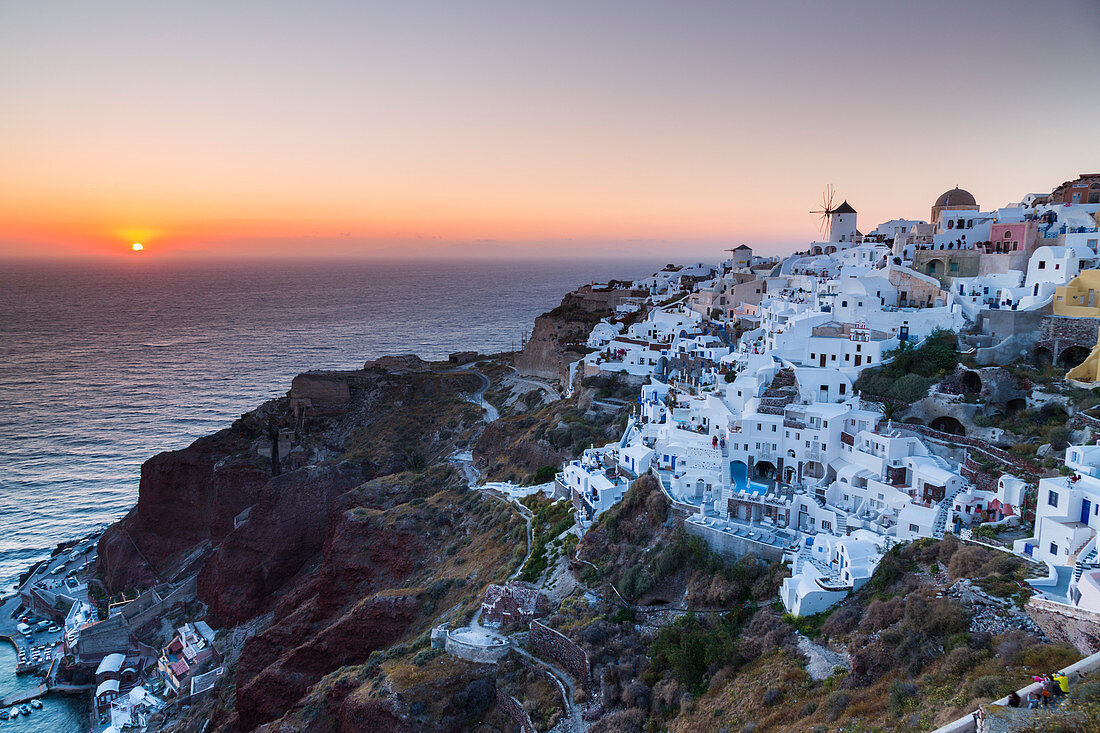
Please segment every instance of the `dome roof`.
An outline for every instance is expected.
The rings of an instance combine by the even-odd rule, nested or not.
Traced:
[[[944,193],[938,197],[934,205],[936,207],[959,206],[977,206],[977,202],[971,193],[961,188],[956,187]]]

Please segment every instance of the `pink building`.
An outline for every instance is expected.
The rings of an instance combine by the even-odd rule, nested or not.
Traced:
[[[1032,252],[1038,247],[1038,230],[1036,221],[1025,221],[1010,223],[996,223],[991,225],[989,242],[980,244],[986,253]]]

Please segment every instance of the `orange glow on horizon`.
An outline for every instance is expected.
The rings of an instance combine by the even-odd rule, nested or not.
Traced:
[[[991,118],[1004,79],[1015,89],[1043,88],[1048,98],[1074,99],[1079,120],[1100,115],[1100,97],[1080,94],[1079,77],[1048,74],[1050,57],[1066,68],[1089,68],[1100,51],[1100,37],[1079,0],[1024,4],[1006,14],[995,0],[967,4],[947,23],[918,3],[816,3],[794,12],[784,3],[655,4],[641,12],[628,0],[597,3],[428,4],[326,3],[327,12],[295,3],[266,3],[263,34],[247,4],[60,1],[15,4],[0,25],[0,84],[8,110],[0,121],[0,257],[134,257],[133,242],[145,244],[144,257],[368,256],[415,251],[527,256],[659,253],[669,259],[718,256],[731,245],[746,243],[762,254],[786,254],[818,237],[817,203],[827,181],[858,211],[858,228],[865,232],[892,218],[927,219],[934,198],[957,184],[973,193],[986,211],[1100,167],[1100,153],[1089,125],[1065,125],[1039,145],[1026,143],[1036,132],[1053,129],[1050,108],[1029,104]],[[838,85],[823,85],[812,72],[824,57]],[[1005,57],[1002,39],[1027,36],[1030,43]]]

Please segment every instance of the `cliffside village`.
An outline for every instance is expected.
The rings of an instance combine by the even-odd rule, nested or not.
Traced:
[[[1065,405],[1064,397],[1012,384],[999,366],[1024,356],[1065,363],[1070,383],[1090,388],[1098,381],[1099,266],[1100,174],[1082,176],[1046,194],[1029,194],[1016,204],[984,211],[969,192],[955,187],[934,200],[928,221],[891,220],[864,234],[857,227],[857,211],[847,202],[826,209],[826,238],[783,260],[759,257],[742,244],[722,264],[671,265],[631,286],[605,293],[615,312],[593,328],[586,344],[591,353],[569,366],[570,379],[612,374],[640,383],[637,403],[621,439],[566,463],[554,482],[559,496],[570,496],[582,528],[620,501],[635,477],[651,471],[674,506],[688,513],[687,528],[727,557],[749,553],[791,564],[779,595],[787,611],[801,617],[821,612],[869,580],[882,556],[893,544],[953,532],[969,539],[980,526],[1017,527],[1026,509],[1035,513],[1034,530],[1013,543],[1012,551],[1047,568],[1032,584],[1041,598],[1069,615],[1100,614],[1100,446],[1069,446],[1060,476],[1038,480],[995,445],[1004,437],[1001,428],[977,426],[971,418],[980,407],[1009,412],[1050,402]],[[948,334],[977,368],[957,367],[964,388],[948,395],[936,386],[895,420],[889,401],[867,399],[855,387],[861,372],[889,361],[898,346],[918,349],[926,340]],[[1077,438],[1090,442],[1100,422],[1083,411],[1074,417]],[[999,475],[977,469],[994,465]]]
[[[791,573],[780,589],[781,604],[796,617],[821,613],[867,582],[890,547],[919,538],[942,538],[948,531],[976,541],[983,527],[1009,527],[1021,535],[1008,550],[1044,569],[1031,581],[1037,602],[1063,617],[1100,624],[1100,444],[1100,420],[1081,410],[1073,415],[1073,443],[1063,452],[1041,446],[1062,464],[1056,476],[1039,478],[1000,447],[1005,431],[975,418],[984,409],[1007,413],[1051,403],[1069,407],[1064,396],[1014,382],[1001,367],[1022,358],[1050,360],[1068,367],[1067,381],[1088,389],[1100,385],[1100,254],[1100,173],[1064,183],[1048,194],[1029,194],[1017,203],[986,211],[960,187],[945,192],[933,202],[928,221],[892,219],[863,234],[849,202],[825,208],[825,238],[786,258],[762,257],[741,244],[722,263],[670,265],[638,282],[588,286],[580,291],[612,309],[577,346],[587,354],[566,366],[567,390],[587,377],[610,376],[637,384],[637,398],[621,438],[566,463],[551,483],[554,494],[570,500],[581,532],[622,499],[637,476],[652,472],[671,505],[688,515],[684,526],[725,557],[749,554],[789,563]],[[98,733],[145,729],[148,720],[171,699],[198,701],[227,671],[195,596],[195,570],[208,546],[181,560],[177,579],[111,605],[103,620],[88,587],[96,550],[91,537],[34,570],[17,595],[4,600],[0,615],[27,653],[19,671],[40,671],[50,689],[87,689],[93,696],[90,727]],[[938,384],[903,410],[856,388],[861,372],[890,363],[897,353],[948,337],[972,366],[958,366],[950,392]],[[490,628],[528,622],[544,611],[545,600],[535,588],[511,583],[490,586],[472,626],[432,640],[477,662],[498,659],[506,645]],[[545,626],[532,626],[532,644],[564,645],[564,637]],[[136,641],[132,630],[158,624],[163,644],[156,648]],[[289,454],[290,434],[279,436],[275,456]],[[59,679],[60,667],[81,672],[78,679]],[[51,650],[33,656],[36,634]]]

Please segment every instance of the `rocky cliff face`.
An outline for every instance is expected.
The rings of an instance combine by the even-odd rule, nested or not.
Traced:
[[[464,398],[480,385],[476,374],[432,371],[426,363],[403,360],[369,363],[362,371],[302,374],[287,395],[241,417],[229,428],[180,450],[156,455],[142,467],[138,506],[100,538],[98,568],[110,592],[179,580],[197,571],[197,598],[208,607],[208,620],[217,628],[252,628],[231,671],[235,689],[227,709],[205,710],[220,731],[313,730],[313,724],[279,723],[286,716],[302,719],[301,702],[313,685],[345,668],[363,664],[372,652],[429,628],[438,614],[471,602],[482,586],[466,580],[482,572],[485,582],[509,572],[515,547],[509,532],[522,537],[520,520],[504,507],[484,506],[482,498],[466,491],[462,477],[442,460],[458,447],[469,445],[483,426],[480,411]],[[420,730],[396,698],[340,697],[338,715],[352,726],[370,723],[371,730]],[[272,435],[293,448],[272,459]]]
[[[568,365],[585,355],[583,350],[570,350],[569,345],[583,345],[591,329],[601,318],[610,315],[610,311],[586,300],[574,293],[566,294],[560,306],[536,318],[530,338],[521,352],[516,356],[515,365],[520,374],[560,380],[564,383],[568,380]]]

